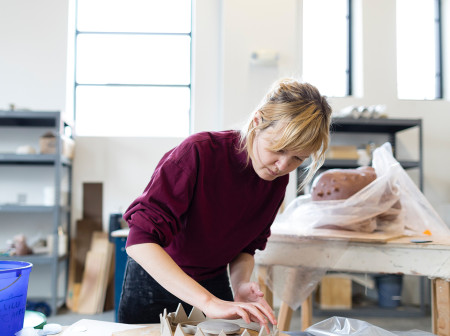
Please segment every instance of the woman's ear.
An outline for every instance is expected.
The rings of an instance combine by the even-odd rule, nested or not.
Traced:
[[[253,117],[253,126],[256,127],[260,125],[262,120],[262,118],[260,112],[261,111],[256,111]]]

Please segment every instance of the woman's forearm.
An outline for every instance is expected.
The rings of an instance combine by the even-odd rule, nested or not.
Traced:
[[[247,283],[250,281],[251,275],[253,271],[254,265],[254,257],[247,253],[240,253],[230,264],[230,277],[231,285],[235,294],[241,283]]]
[[[181,300],[202,310],[207,306],[209,302],[214,296],[184,272],[164,250],[162,247],[154,243],[148,243],[129,246],[126,250],[128,254],[139,264],[163,287]]]
[[[223,318],[230,319],[243,318],[248,324],[251,321],[256,321],[265,326],[268,332],[267,317],[270,322],[275,324],[276,320],[271,309],[266,303],[256,302],[253,303],[231,302],[218,299],[185,273],[163,249],[158,244],[150,243],[133,245],[127,248],[127,253],[131,257],[138,263],[163,287],[181,300],[203,311],[205,315],[211,318]],[[251,275],[245,266],[249,261],[246,256],[236,258],[232,268],[235,274],[234,279],[239,282]]]

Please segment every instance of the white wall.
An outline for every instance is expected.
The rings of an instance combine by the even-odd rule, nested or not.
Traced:
[[[284,76],[301,76],[301,0],[195,0],[193,33],[193,131],[226,129],[240,126],[259,101],[274,79]],[[72,54],[66,50],[73,34],[66,28],[71,24],[68,18],[69,0],[0,0],[0,109],[7,109],[12,102],[18,107],[36,110],[64,110],[71,106],[70,97],[65,97],[65,92],[71,92],[65,77],[70,79],[71,69],[66,69],[66,62],[70,63]],[[361,105],[386,104],[390,117],[409,118],[422,118],[424,126],[424,148],[425,194],[436,209],[446,220],[450,222],[450,180],[448,176],[450,139],[450,104],[448,100],[434,101],[401,101],[396,98],[395,22],[395,0],[356,0],[362,23],[357,29],[355,45],[361,47],[356,57],[357,69],[363,70],[357,77],[357,97],[330,100],[335,110],[353,104]],[[181,139],[77,137],[73,182],[73,220],[81,218],[81,187],[83,182],[104,182],[104,224],[106,228],[109,213],[124,210],[146,185],[153,169],[163,153],[178,143]],[[280,61],[276,68],[250,65],[250,52],[260,49],[273,49],[280,53]],[[449,46],[449,28],[446,24],[443,36]],[[294,198],[295,188],[291,183],[287,200]],[[409,138],[398,145],[409,152]],[[443,6],[448,18],[449,6],[446,0]],[[0,236],[1,241],[9,238]]]

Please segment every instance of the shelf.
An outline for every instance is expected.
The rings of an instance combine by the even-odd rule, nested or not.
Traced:
[[[57,200],[54,205],[6,203],[0,205],[0,214],[9,214],[26,214],[30,216],[42,215],[47,216],[52,216],[52,228],[45,231],[49,234],[55,234],[61,225],[66,230],[68,243],[70,244],[71,207],[67,205],[60,205],[60,201],[63,191],[63,183],[68,185],[67,190],[70,201],[72,170],[72,160],[62,155],[64,147],[64,134],[71,125],[63,120],[59,111],[6,111],[0,110],[0,129],[11,127],[17,128],[11,131],[18,134],[13,137],[18,138],[22,133],[26,138],[32,127],[37,131],[41,128],[53,133],[55,137],[57,150],[55,154],[17,154],[13,151],[0,154],[0,166],[8,165],[12,167],[20,166],[30,173],[20,172],[33,177],[33,170],[39,167],[45,166],[51,170],[52,176],[49,176],[40,184],[44,186],[49,184],[53,185],[53,192],[51,200]],[[14,256],[0,255],[0,260],[22,260],[30,262],[35,265],[50,265],[51,271],[42,275],[48,278],[51,293],[50,304],[53,312],[57,311],[58,291],[60,270],[64,270],[66,282],[68,271],[68,255],[58,256],[55,250],[50,253],[21,256]],[[28,223],[29,231],[33,230],[33,218]],[[59,237],[57,236],[53,243],[59,247]],[[9,138],[5,137],[2,141],[8,144]],[[3,179],[8,179],[7,174],[2,174]],[[67,285],[64,290],[64,297],[67,293]],[[9,219],[7,225],[13,225]],[[16,177],[19,181],[21,177]]]
[[[32,263],[33,265],[38,264],[52,264],[57,258],[58,262],[61,262],[65,261],[68,259],[67,255],[59,256],[53,256],[49,254],[40,254],[38,255],[32,255],[12,256],[0,255],[0,260],[1,260],[23,261]]]
[[[51,111],[32,111],[34,112],[26,111],[0,111],[0,126],[16,126],[23,127],[21,126],[32,127],[57,127],[56,122],[59,118],[60,113]]]
[[[53,165],[57,163],[58,157],[56,154],[17,154],[9,153],[1,154],[0,152],[0,164],[23,165]],[[73,162],[69,159],[61,156],[61,163],[66,166],[70,166]]]
[[[421,119],[391,119],[387,118],[381,119],[364,119],[342,118],[333,118],[331,129],[332,133],[344,132],[359,133],[382,133],[384,134],[389,133],[393,134],[397,132],[421,125],[422,122]]]
[[[0,212],[7,213],[5,212],[12,213],[53,213],[57,207],[53,206],[35,205],[27,205],[7,204],[0,204]],[[68,212],[70,211],[70,207],[66,206],[60,206],[60,210],[63,212]]]
[[[327,159],[321,168],[323,169],[342,168],[356,168],[362,166],[356,161],[358,160],[336,159]],[[404,169],[416,168],[420,168],[420,163],[417,161],[398,161]]]

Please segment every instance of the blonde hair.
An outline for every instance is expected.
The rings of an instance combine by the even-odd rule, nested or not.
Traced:
[[[268,149],[275,151],[284,150],[297,152],[304,151],[311,152],[311,162],[305,169],[306,175],[299,187],[299,191],[311,181],[317,171],[325,160],[325,152],[328,147],[332,110],[325,97],[320,94],[316,87],[308,83],[302,83],[290,77],[276,81],[252,115],[248,122],[241,131],[241,150],[247,150],[248,160],[253,157],[253,144],[257,130],[265,131],[268,127],[273,127],[281,123],[283,125],[280,139]],[[261,122],[256,126],[252,119],[258,111],[261,117]]]

